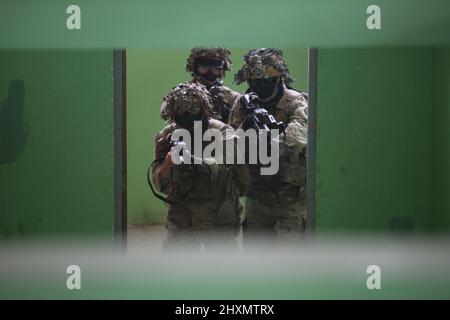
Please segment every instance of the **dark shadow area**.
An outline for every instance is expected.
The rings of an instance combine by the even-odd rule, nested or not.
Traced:
[[[23,115],[25,96],[25,89],[24,82],[19,79],[13,79],[10,84],[7,97],[3,102],[0,112],[0,164],[8,164],[16,161],[25,148],[26,143],[29,132],[29,126],[24,121],[24,115]]]

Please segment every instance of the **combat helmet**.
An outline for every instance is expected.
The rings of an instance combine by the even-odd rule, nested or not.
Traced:
[[[232,53],[230,51],[224,48],[220,47],[214,47],[210,48],[202,47],[196,47],[192,48],[191,52],[188,58],[187,57],[186,71],[190,72],[192,76],[195,76],[194,72],[196,60],[200,58],[205,58],[221,60],[223,61],[223,67],[225,72],[231,69],[231,61],[229,57]]]
[[[204,116],[215,117],[212,101],[209,93],[205,86],[199,83],[190,82],[186,83],[180,83],[169,93],[163,98],[165,105],[161,115],[164,120],[175,120],[176,115],[181,115],[187,112],[194,114],[202,113]]]
[[[239,84],[251,79],[265,79],[278,76],[281,76],[285,84],[290,84],[293,80],[289,73],[288,66],[284,62],[282,50],[274,48],[258,48],[249,51],[243,58],[244,62],[243,66],[235,75],[234,83]]]

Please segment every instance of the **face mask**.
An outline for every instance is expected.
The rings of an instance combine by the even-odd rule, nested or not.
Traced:
[[[196,114],[192,114],[188,111],[180,115],[176,116],[175,118],[175,122],[180,126],[185,129],[189,130],[193,128],[194,124],[194,121],[198,121],[202,120],[202,114],[200,113]]]
[[[278,89],[279,83],[279,77],[270,77],[272,78],[262,79],[253,79],[249,80],[249,86],[251,90],[252,91],[256,93],[260,99],[266,99],[273,95],[276,89]]]

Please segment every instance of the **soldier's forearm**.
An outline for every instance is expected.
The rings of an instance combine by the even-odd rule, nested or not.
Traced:
[[[167,162],[163,162],[157,171],[158,178],[162,181],[167,180],[170,178],[170,174],[172,166],[172,164],[168,164]]]

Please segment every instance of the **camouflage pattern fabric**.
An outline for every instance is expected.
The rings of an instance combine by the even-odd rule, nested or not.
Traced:
[[[196,59],[201,58],[207,58],[221,60],[224,62],[224,71],[230,70],[232,65],[231,61],[229,57],[231,55],[230,51],[224,48],[218,47],[209,48],[201,47],[197,47],[192,49],[190,54],[188,58],[187,57],[186,71],[190,72],[195,78],[194,71],[195,63]]]
[[[244,63],[243,67],[235,74],[235,83],[240,84],[251,79],[265,79],[278,76],[281,76],[285,84],[289,85],[293,80],[289,74],[288,66],[285,63],[283,59],[283,54],[280,49],[266,48],[258,48],[250,51],[243,57]]]
[[[235,237],[238,226],[242,208],[239,201],[240,190],[247,189],[249,173],[245,173],[248,168],[244,166],[237,166],[208,162],[214,174],[208,175],[201,172],[196,164],[186,165],[174,165],[167,181],[159,181],[158,170],[171,146],[170,141],[171,135],[177,128],[176,124],[172,123],[159,132],[155,137],[155,159],[161,159],[155,162],[152,168],[152,178],[157,189],[166,194],[172,203],[168,205],[166,224],[168,232],[167,237],[164,243],[164,248],[168,250],[181,246],[188,245],[198,248],[198,244],[203,241],[204,246],[223,246],[229,249],[236,247]],[[231,128],[217,119],[208,119],[208,128],[218,129],[223,133],[224,145],[226,139],[234,139],[225,130]],[[203,142],[203,149],[208,143]]]

